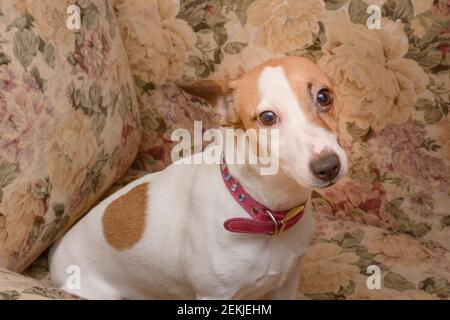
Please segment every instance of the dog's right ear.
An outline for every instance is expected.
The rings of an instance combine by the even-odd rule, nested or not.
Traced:
[[[234,105],[234,97],[233,93],[236,87],[236,81],[218,80],[198,80],[200,81],[188,82],[179,82],[177,83],[180,88],[191,95],[199,97],[205,100],[213,107],[220,118],[221,125],[235,127],[243,127]]]

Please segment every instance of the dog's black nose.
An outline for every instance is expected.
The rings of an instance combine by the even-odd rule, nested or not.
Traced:
[[[328,154],[321,156],[315,160],[310,164],[311,170],[314,176],[319,179],[326,182],[332,182],[333,180],[338,174],[340,170],[340,163],[339,159],[337,155],[333,153],[328,153]]]

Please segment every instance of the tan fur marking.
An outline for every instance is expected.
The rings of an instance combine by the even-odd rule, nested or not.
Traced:
[[[220,81],[218,80],[202,80],[197,82],[189,83],[178,83],[179,87],[188,93],[194,96],[200,97],[207,101],[213,107],[217,105],[219,99],[226,94],[228,89],[227,84],[225,80]]]
[[[251,70],[236,82],[235,99],[235,106],[246,128],[253,128],[257,127],[257,123],[253,122],[254,111],[260,100],[258,88],[259,78],[261,74],[266,67],[282,67],[294,93],[295,93],[302,110],[310,121],[316,125],[324,128],[328,130],[337,131],[337,115],[336,106],[335,104],[329,112],[319,114],[314,111],[313,102],[308,92],[308,83],[313,82],[323,84],[330,88],[332,88],[330,79],[325,74],[317,65],[305,58],[297,57],[284,57],[286,58],[273,59]]]
[[[103,233],[106,240],[111,246],[118,250],[122,250],[129,249],[140,240],[143,234],[145,227],[146,216],[148,196],[148,183],[144,183],[135,187],[109,204],[105,210],[102,220],[103,228]]]
[[[228,105],[228,101],[233,95],[232,93],[234,89],[234,81],[222,79],[211,79],[209,80],[202,80],[194,82],[190,82],[186,83],[180,82],[177,83],[180,88],[191,95],[199,97],[203,99],[213,107],[217,107],[221,99],[224,99],[226,104]],[[221,120],[220,126],[221,125],[226,127],[243,128],[240,118],[233,108],[233,106],[229,106],[230,110],[228,110]]]
[[[308,119],[317,126],[334,132],[338,132],[338,121],[337,100],[335,96],[332,108],[329,112],[317,113],[314,108],[308,88],[308,84],[312,82],[326,86],[332,90],[332,85],[330,80],[322,70],[315,64],[306,58],[298,57],[286,57],[270,60],[244,74],[240,79],[233,81],[231,86],[226,80],[204,80],[189,84],[180,84],[180,87],[189,93],[203,98],[208,101],[212,106],[216,105],[220,97],[229,94],[234,95],[234,105],[228,107],[233,108],[237,111],[236,118],[223,124],[226,126],[247,129],[259,127],[258,121],[254,121],[255,110],[260,101],[260,95],[258,87],[260,76],[266,67],[282,67],[285,74],[302,110]]]
[[[246,130],[252,128],[256,129],[259,125],[253,119],[255,110],[261,99],[258,87],[259,78],[266,65],[263,65],[255,68],[247,73],[238,80],[235,83],[236,88],[234,92],[235,105],[234,106]]]
[[[308,88],[308,83],[316,83],[324,85],[332,91],[332,85],[330,80],[318,66],[305,58],[291,57],[285,60],[282,64],[284,71],[293,90],[297,97],[299,104],[307,118],[316,125],[325,129],[336,132],[337,128],[337,113],[336,98],[334,94],[333,104],[330,111],[321,113],[317,113],[314,108]]]

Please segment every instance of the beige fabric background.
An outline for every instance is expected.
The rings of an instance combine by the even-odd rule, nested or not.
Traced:
[[[194,120],[204,120],[204,127],[216,125],[210,106],[180,90],[174,83],[179,80],[219,77],[234,78],[269,58],[290,55],[306,56],[319,64],[335,82],[343,109],[340,126],[344,144],[352,161],[348,178],[334,188],[314,193],[313,200],[318,226],[313,244],[302,264],[298,299],[447,299],[450,294],[450,123],[448,113],[450,101],[450,2],[446,0],[306,0],[302,1],[262,0],[115,0],[116,21],[111,10],[96,1],[79,0],[79,4],[87,6],[86,17],[94,4],[105,19],[98,23],[107,31],[99,38],[94,31],[85,36],[83,51],[90,63],[82,64],[72,45],[62,54],[61,65],[70,70],[64,77],[75,77],[76,102],[60,110],[69,110],[80,125],[67,124],[58,133],[72,132],[62,150],[86,148],[85,153],[60,151],[58,160],[89,154],[78,167],[59,164],[56,172],[81,173],[60,182],[63,186],[75,195],[44,201],[52,215],[44,214],[46,222],[30,229],[35,223],[23,217],[34,217],[42,206],[41,198],[47,199],[45,183],[33,183],[25,194],[35,195],[23,205],[25,214],[14,219],[23,230],[25,242],[11,242],[10,249],[28,263],[34,255],[24,255],[22,248],[43,248],[51,240],[41,241],[47,230],[61,229],[62,220],[57,220],[62,208],[53,204],[64,203],[64,216],[85,211],[95,199],[127,166],[135,148],[137,127],[136,111],[116,112],[108,106],[107,117],[99,117],[103,106],[107,105],[120,87],[118,101],[133,100],[131,85],[115,84],[112,89],[103,89],[103,104],[86,102],[100,100],[96,91],[81,85],[78,76],[102,83],[102,74],[110,84],[117,74],[127,74],[124,65],[103,69],[102,61],[124,61],[103,57],[102,51],[112,55],[115,50],[89,50],[92,42],[102,49],[103,37],[119,40],[112,26],[117,22],[128,54],[128,58],[135,84],[142,125],[142,142],[132,168],[109,192],[146,173],[161,169],[170,163],[171,132],[178,127],[191,128]],[[0,129],[2,124],[2,95],[10,82],[1,82],[11,76],[6,67],[32,72],[33,67],[22,67],[30,60],[28,50],[21,54],[14,53],[14,45],[1,43],[0,57]],[[104,118],[122,127],[122,148],[99,142],[97,126]],[[4,166],[0,160],[0,187],[5,197],[23,174],[14,161],[8,161]],[[56,50],[74,35],[57,33],[53,24],[37,24],[29,28],[35,35],[42,27],[44,44],[52,38]],[[366,9],[369,4],[380,5],[383,17],[380,30],[368,30]],[[382,290],[368,290],[366,284],[368,265],[378,265],[382,272]],[[32,50],[31,62],[47,70],[52,48]],[[0,28],[0,39],[14,40],[20,24],[7,31]],[[32,15],[59,11],[49,0]],[[0,271],[0,294],[8,290],[8,281],[2,281]],[[112,137],[118,131],[103,129],[101,137]],[[18,17],[4,12],[0,22]],[[39,69],[40,78],[50,79],[48,71]],[[45,151],[44,144],[32,143],[33,148]],[[47,88],[55,94],[63,92],[49,84]],[[134,101],[116,106],[124,105],[135,111]],[[5,226],[0,214],[0,238]],[[5,205],[3,200],[0,209],[5,222]],[[27,30],[19,39],[32,37]],[[23,74],[16,71],[16,79],[23,79]],[[6,145],[1,136],[0,151]],[[63,176],[55,174],[53,180]]]
[[[372,298],[395,299],[421,298],[440,299],[450,296],[450,123],[448,113],[450,101],[450,2],[425,0],[372,1],[350,0],[312,0],[294,1],[272,0],[214,0],[208,1],[186,0],[142,0],[134,1],[116,0],[117,15],[133,73],[137,82],[145,138],[141,146],[131,177],[162,168],[170,162],[170,134],[181,122],[179,117],[192,121],[199,118],[202,105],[190,103],[170,84],[181,79],[234,78],[270,58],[288,55],[306,56],[319,64],[335,82],[342,110],[340,128],[344,145],[351,159],[349,176],[336,187],[313,195],[318,225],[314,243],[303,263],[298,297],[317,299],[359,299]],[[382,272],[382,290],[368,290],[366,285],[368,265],[379,265]],[[383,16],[380,30],[368,30],[366,8],[371,4],[379,5]]]
[[[90,208],[99,197],[127,170],[134,158],[140,141],[139,117],[133,81],[113,10],[107,1],[78,1],[82,15],[82,32],[76,33],[66,28],[66,9],[73,1],[44,1],[12,0],[2,0],[0,4],[0,266],[20,272],[36,259],[61,232],[65,230]]]

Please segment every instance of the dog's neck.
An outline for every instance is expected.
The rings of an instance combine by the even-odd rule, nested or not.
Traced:
[[[276,175],[261,175],[259,166],[246,164],[243,165],[233,164],[228,166],[231,174],[244,188],[248,194],[249,194],[257,201],[268,208],[278,211],[285,211],[293,208],[306,202],[310,196],[311,190],[300,186],[292,179],[286,176],[280,169]]]
[[[244,188],[248,194],[261,204],[273,210],[280,211],[284,211],[289,210],[306,202],[311,194],[311,189],[300,186],[296,181],[288,176],[280,169],[273,175],[261,175],[261,164],[239,164],[227,163],[231,174]],[[235,153],[237,156],[241,152],[246,152],[245,150],[241,150],[235,145]]]

